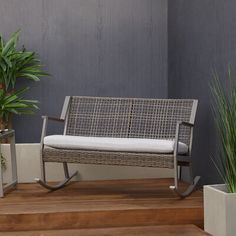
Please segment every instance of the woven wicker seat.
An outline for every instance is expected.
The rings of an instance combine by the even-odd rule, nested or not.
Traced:
[[[184,194],[178,191],[178,166],[189,166],[191,170],[191,156],[193,129],[197,105],[197,100],[187,99],[148,99],[126,98],[85,97],[71,96],[73,97],[66,97],[60,119],[44,116],[41,145],[42,180],[38,180],[40,184],[49,189],[57,189],[64,186],[76,173],[69,175],[67,163],[118,165],[148,167],[172,168],[175,172],[175,178],[174,185],[170,187],[182,197],[189,195],[194,189],[200,177],[196,177]],[[65,122],[64,131],[64,135],[94,137],[130,138],[175,140],[174,152],[169,154],[151,153],[126,152],[95,150],[73,149],[53,148],[44,145],[43,141],[46,134],[47,124],[48,120]],[[55,186],[51,186],[46,183],[45,174],[45,162],[63,162],[66,179],[60,184]],[[184,155],[179,155],[177,142],[182,142],[188,146],[188,152]]]

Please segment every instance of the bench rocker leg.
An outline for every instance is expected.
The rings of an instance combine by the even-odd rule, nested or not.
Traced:
[[[193,183],[189,185],[187,189],[183,192],[180,191],[178,187],[178,185],[170,186],[170,190],[171,188],[179,197],[184,198],[190,195],[196,188],[198,181],[199,183],[200,177],[201,176],[196,176],[193,181]]]
[[[65,175],[65,179],[59,183],[54,185],[51,185],[47,184],[45,176],[45,163],[43,163],[42,174],[42,180],[38,178],[35,179],[35,181],[45,188],[51,191],[54,191],[64,187],[72,178],[78,174],[78,171],[76,171],[71,175],[69,175],[69,173],[67,163],[63,163],[64,171]]]
[[[189,185],[185,191],[180,191],[178,185],[178,181],[181,180],[182,170],[182,166],[184,166],[183,164],[181,165],[180,163],[179,168],[181,169],[178,169],[178,164],[176,156],[175,155],[174,162],[174,172],[175,170],[174,177],[174,185],[169,187],[171,189],[181,198],[184,198],[189,196],[193,192],[194,192],[200,179],[200,176],[195,176],[197,177],[193,178],[192,165],[192,163],[190,162],[186,165],[188,166],[190,175],[192,180],[192,184]]]

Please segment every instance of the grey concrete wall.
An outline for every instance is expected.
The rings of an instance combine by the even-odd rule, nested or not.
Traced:
[[[212,78],[212,69],[216,68],[224,82],[228,64],[236,65],[236,16],[235,12],[236,8],[236,1],[232,0],[223,1],[221,0],[190,0],[179,0],[175,1],[169,0],[168,22],[169,42],[168,52],[169,60],[169,97],[189,98],[190,97],[199,99],[199,106],[195,131],[194,148],[194,169],[196,174],[202,175],[204,183],[210,183],[217,182],[217,173],[210,158],[211,155],[215,155],[217,143],[212,114],[210,109],[211,99],[209,84]]]
[[[42,61],[46,66],[46,70],[51,73],[52,77],[43,79],[38,83],[30,83],[31,89],[27,96],[39,100],[41,110],[35,115],[31,117],[14,117],[14,125],[16,132],[17,142],[39,142],[41,127],[40,115],[44,114],[59,115],[65,95],[125,96],[130,97],[153,97],[160,98],[167,97],[167,0],[19,0],[0,0],[0,32],[7,38],[11,32],[21,29],[21,38],[20,43],[25,45],[27,49],[38,52]],[[21,86],[27,83],[20,81]],[[57,129],[54,125],[51,130]]]

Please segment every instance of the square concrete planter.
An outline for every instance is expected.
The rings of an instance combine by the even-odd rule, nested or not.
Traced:
[[[215,236],[236,236],[236,193],[228,193],[226,186],[227,185],[221,184],[219,185],[212,185],[204,186],[204,227],[205,231]]]

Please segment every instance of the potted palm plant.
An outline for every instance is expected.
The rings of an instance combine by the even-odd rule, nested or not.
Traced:
[[[219,155],[213,158],[213,161],[221,176],[225,184],[212,185],[204,186],[204,224],[205,230],[215,236],[234,236],[236,233],[236,226],[235,222],[236,214],[236,82],[233,77],[230,69],[229,68],[228,77],[228,84],[225,88],[222,84],[217,73],[214,73],[214,81],[212,87],[212,92],[214,100],[213,106],[213,110],[219,136],[220,147],[218,151]]]
[[[24,88],[18,91],[15,88],[16,83],[22,79],[29,79],[33,81],[39,81],[41,76],[49,75],[43,71],[42,66],[35,52],[25,51],[27,50],[23,47],[19,50],[17,49],[17,45],[19,38],[19,30],[18,32],[13,33],[9,40],[5,42],[2,36],[0,36],[0,85],[1,97],[5,97],[11,101],[8,95],[12,95],[13,102],[17,98],[16,97],[21,99],[24,94],[29,88]],[[6,128],[9,124],[10,117],[12,113],[17,114],[24,114],[28,113],[32,114],[33,109],[36,109],[36,101],[31,100],[25,100],[21,105],[17,104],[17,109],[13,107],[6,109],[5,104],[6,100],[2,99],[0,101],[0,119],[1,129]],[[23,106],[24,102],[24,109],[20,109],[19,106]],[[15,103],[11,106],[16,106],[16,103]]]
[[[23,47],[20,49],[17,48],[17,44],[19,39],[19,30],[11,35],[9,40],[5,41],[0,34],[0,128],[1,130],[9,127],[12,114],[18,114],[16,115],[27,114],[33,114],[38,107],[37,105],[38,101],[34,100],[28,100],[24,98],[26,93],[29,88],[25,87],[17,90],[15,86],[17,83],[19,88],[19,82],[23,79],[28,79],[34,81],[39,81],[40,77],[48,75],[48,74],[44,72],[36,53],[28,51]],[[2,163],[4,158],[1,158]]]

